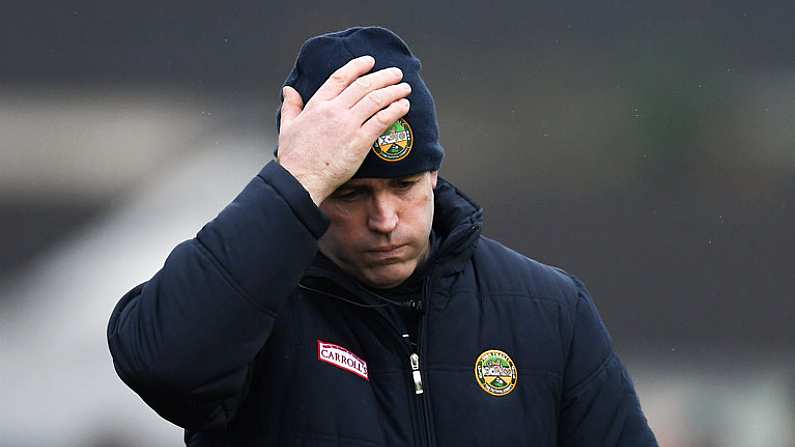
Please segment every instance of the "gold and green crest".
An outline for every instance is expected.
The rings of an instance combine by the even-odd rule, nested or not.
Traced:
[[[406,119],[400,118],[381,135],[372,145],[372,151],[381,159],[388,162],[397,162],[406,158],[412,150],[414,141],[413,131]]]
[[[493,349],[482,352],[477,358],[475,362],[475,375],[477,383],[484,391],[493,396],[504,396],[512,392],[516,387],[518,379],[517,369],[511,357],[503,351]]]

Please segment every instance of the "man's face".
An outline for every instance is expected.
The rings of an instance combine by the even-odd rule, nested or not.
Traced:
[[[351,179],[320,204],[320,208],[331,220],[330,228],[319,241],[320,251],[347,273],[369,286],[377,288],[389,288],[397,286],[407,279],[426,258],[429,251],[429,237],[433,220],[434,204],[433,190],[436,186],[438,173],[434,171],[394,179],[366,178]]]

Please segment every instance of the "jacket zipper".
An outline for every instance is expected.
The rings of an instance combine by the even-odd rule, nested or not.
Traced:
[[[419,355],[413,352],[410,356],[410,364],[412,376],[414,382],[415,390],[415,394],[419,395],[424,393],[421,375],[419,368]]]
[[[414,414],[418,420],[414,420],[419,432],[420,441],[419,445],[430,447],[434,446],[434,441],[430,420],[430,408],[427,391],[427,383],[423,383],[423,377],[421,367],[421,358],[424,352],[424,347],[422,343],[422,334],[426,321],[426,314],[428,307],[422,312],[417,329],[416,349],[411,346],[407,339],[403,339],[403,345],[409,353],[409,371],[414,394],[412,405]],[[429,271],[429,275],[420,298],[426,306],[431,275]]]
[[[413,352],[409,356],[409,361],[411,378],[414,386],[414,393],[412,405],[414,408],[414,413],[418,416],[416,421],[419,429],[419,435],[422,441],[420,445],[429,447],[432,445],[428,414],[428,410],[425,405],[426,400],[424,397],[425,389],[420,368],[419,357],[419,353]]]
[[[414,436],[416,446],[427,447],[431,447],[431,442],[429,436],[427,414],[423,405],[424,399],[422,399],[425,389],[420,368],[420,357],[407,338],[403,338],[400,343],[408,355],[409,365],[409,404],[412,420],[412,429]]]
[[[420,368],[425,355],[425,345],[423,335],[427,320],[427,316],[426,312],[430,312],[429,298],[430,294],[429,291],[433,273],[432,268],[429,272],[423,287],[421,299],[425,309],[421,315],[417,330],[417,344],[418,352],[412,355],[415,361],[412,365],[412,377],[415,378],[415,391],[418,410],[423,420],[425,439],[425,446],[434,447],[434,439],[431,422],[431,414],[428,385],[427,381],[423,384],[422,377],[422,373]]]

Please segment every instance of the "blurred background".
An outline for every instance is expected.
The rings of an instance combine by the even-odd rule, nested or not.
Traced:
[[[175,243],[191,237],[228,202],[270,158],[276,137],[273,119],[280,85],[306,37],[365,23],[389,26],[404,38],[424,62],[423,73],[436,98],[446,158],[442,173],[486,208],[486,233],[531,257],[570,270],[586,282],[636,383],[644,409],[663,447],[795,446],[795,304],[793,299],[795,203],[795,2],[710,1],[402,2],[385,4],[361,1],[316,2],[100,2],[94,1],[4,2],[0,16],[0,400],[0,446],[181,446],[182,431],[151,412],[114,374],[104,332],[112,308],[125,291],[154,275]]]

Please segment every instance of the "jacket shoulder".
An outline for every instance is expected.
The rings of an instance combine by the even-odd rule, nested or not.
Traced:
[[[558,301],[567,306],[575,306],[579,296],[584,289],[584,285],[576,278],[561,268],[545,264],[520,253],[491,238],[481,236],[473,257],[474,266],[477,271],[487,274],[479,275],[480,287],[485,291],[493,293],[525,294],[534,299],[546,299]]]

